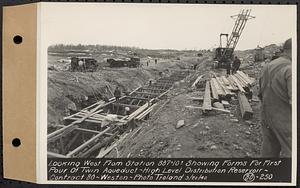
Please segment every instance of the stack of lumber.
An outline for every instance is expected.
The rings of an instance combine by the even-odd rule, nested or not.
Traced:
[[[223,99],[230,98],[233,94],[234,96],[234,92],[241,91],[239,92],[245,93],[250,90],[251,86],[254,84],[255,80],[243,72],[241,71],[237,71],[237,73],[233,75],[229,75],[228,77],[222,76],[217,77],[213,78],[210,81],[212,92],[212,96],[213,100],[219,100],[219,98]]]
[[[253,113],[252,109],[245,94],[251,91],[251,86],[254,84],[255,80],[243,72],[238,70],[237,73],[233,75],[225,76],[216,76],[214,73],[211,79],[206,81],[206,85],[203,100],[203,107],[191,106],[185,106],[188,108],[197,108],[202,109],[203,112],[206,113],[213,110],[230,113],[230,111],[223,108],[229,107],[230,103],[228,102],[231,100],[232,96],[236,96],[239,100],[239,104],[243,120],[244,119],[249,119],[252,117]]]

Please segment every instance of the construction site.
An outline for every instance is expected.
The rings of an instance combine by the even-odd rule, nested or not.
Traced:
[[[259,157],[262,140],[260,120],[260,102],[258,98],[258,80],[260,72],[265,63],[275,58],[280,53],[281,45],[273,44],[242,51],[235,49],[249,20],[255,21],[255,17],[251,15],[251,10],[244,9],[235,15],[231,33],[219,35],[220,43],[219,47],[213,49],[199,50],[155,50],[93,45],[80,46],[62,45],[50,46],[48,50],[48,109],[47,154],[48,158],[201,158]],[[236,57],[240,58],[241,62],[239,68],[227,75],[227,64]],[[120,90],[121,95],[116,96],[115,90]]]

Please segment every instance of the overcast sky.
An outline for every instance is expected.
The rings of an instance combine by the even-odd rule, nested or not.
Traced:
[[[43,36],[49,45],[58,44],[94,44],[107,45],[130,46],[152,49],[208,49],[219,46],[219,33],[231,33],[235,21],[229,16],[237,14],[243,8],[248,8],[252,9],[252,15],[257,18],[248,21],[236,48],[241,50],[254,48],[258,45],[263,46],[275,43],[281,43],[288,38],[294,35],[296,31],[296,7],[291,5],[262,5],[258,6],[222,5],[216,5],[150,4],[122,4],[100,3],[43,3],[41,11],[42,18]]]

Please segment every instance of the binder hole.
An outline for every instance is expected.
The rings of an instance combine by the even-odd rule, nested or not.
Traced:
[[[15,44],[19,44],[22,43],[22,36],[17,35],[15,36],[14,36],[13,40]]]
[[[15,147],[19,147],[21,144],[21,140],[18,138],[14,138],[12,141],[12,145]]]

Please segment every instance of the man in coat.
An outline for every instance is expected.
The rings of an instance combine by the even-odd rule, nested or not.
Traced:
[[[261,114],[263,142],[261,152],[262,157],[291,157],[292,143],[292,73],[291,69],[292,65],[292,60],[291,56],[292,44],[291,38],[284,43],[283,48],[283,54],[278,58],[265,65],[261,73],[259,84],[259,97],[261,101]]]

